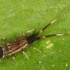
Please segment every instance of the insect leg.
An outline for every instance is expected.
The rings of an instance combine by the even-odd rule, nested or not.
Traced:
[[[0,42],[1,41],[7,42],[5,41],[9,42],[10,41],[6,38],[2,38],[1,40],[0,38]]]
[[[26,58],[29,60],[29,58],[25,52],[23,51],[22,51]]]
[[[16,36],[17,40],[21,39],[21,35],[18,35]]]
[[[13,61],[16,57],[16,54],[14,54],[12,58]]]
[[[27,37],[30,33],[34,32],[34,28],[33,30],[27,31],[25,36]]]
[[[40,34],[52,24],[56,22],[60,17],[62,17],[65,12],[67,12],[70,7],[69,5],[69,7],[65,9],[66,10],[62,12],[57,18],[50,22],[38,32],[37,35],[39,35]]]
[[[39,52],[43,52],[38,49],[34,47],[30,47],[32,46],[29,47]]]
[[[18,38],[20,38],[20,35],[15,36]]]
[[[10,63],[16,58],[16,54],[15,53],[8,63]]]

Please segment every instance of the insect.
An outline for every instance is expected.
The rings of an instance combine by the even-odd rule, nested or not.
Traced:
[[[53,34],[44,36],[40,36],[40,34],[52,24],[58,20],[69,8],[66,9],[66,10],[55,19],[51,22],[46,25],[46,26],[36,33],[34,33],[30,35],[29,36],[27,31],[27,35],[24,37],[17,39],[16,41],[10,42],[6,44],[2,45],[2,47],[0,47],[0,58],[4,58],[8,56],[14,55],[20,51],[23,51],[24,52],[25,48],[29,47],[29,44],[31,44],[35,42],[37,40],[38,40],[51,37],[56,36],[62,36],[67,35],[65,36],[70,36],[70,34]],[[32,48],[34,49],[39,51],[39,50],[33,47]],[[25,54],[27,58],[28,58],[26,54],[27,53],[23,53]]]

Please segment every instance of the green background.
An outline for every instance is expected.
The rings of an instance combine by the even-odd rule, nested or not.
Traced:
[[[5,37],[12,41],[16,39],[16,35],[25,35],[26,32],[30,30],[35,29],[36,33],[38,31],[47,24],[51,21],[53,20],[67,8],[70,4],[70,0],[0,0],[0,38],[1,38]],[[29,60],[27,60],[27,58],[21,53],[23,52],[19,52],[17,55],[17,56],[14,61],[8,64],[8,62],[12,57],[12,56],[5,58],[1,60],[0,61],[0,70],[70,70],[70,36],[63,36],[61,37],[53,37],[42,40],[37,41],[36,43],[32,44],[31,45],[41,50],[43,52],[41,53],[40,53],[30,48],[26,49],[25,51],[27,54],[29,58]],[[58,21],[53,24],[42,33],[41,35],[44,35],[58,33],[70,33],[70,10],[68,10]],[[48,44],[49,46],[50,44],[54,44],[49,48],[47,48]],[[50,41],[51,42],[47,44],[48,41]],[[3,43],[0,42],[2,45]]]

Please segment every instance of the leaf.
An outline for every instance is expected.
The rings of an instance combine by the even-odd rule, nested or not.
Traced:
[[[53,0],[48,1],[50,0],[0,0],[0,10],[1,8],[0,13],[0,38],[6,37],[7,38],[12,41],[16,39],[16,35],[18,34],[19,35],[23,35],[24,33],[24,36],[26,32],[30,30],[35,29],[36,33],[38,31],[51,21],[55,19],[60,14],[70,5],[69,0],[64,0],[66,1],[60,0],[62,1],[55,0],[57,1]],[[18,53],[16,58],[13,62],[8,65],[7,63],[9,62],[12,57],[12,56],[5,58],[0,61],[0,69],[3,70],[23,70],[21,69],[28,70],[69,70],[70,68],[69,66],[70,62],[70,37],[68,36],[64,36],[60,37],[55,37],[47,38],[43,40],[40,40],[33,44],[30,45],[33,46],[37,48],[43,52],[41,53],[40,53],[30,48],[26,49],[25,51],[27,54],[29,58],[29,60],[27,60],[27,58],[20,52]],[[68,10],[60,19],[45,30],[41,35],[44,35],[58,33],[70,33],[70,10]]]

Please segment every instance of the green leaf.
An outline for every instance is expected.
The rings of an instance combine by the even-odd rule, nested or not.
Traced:
[[[38,31],[51,21],[58,17],[60,13],[61,14],[70,4],[70,1],[68,0],[0,0],[0,38],[6,37],[7,38],[11,41],[15,40],[17,35],[23,35],[24,33],[24,36],[26,32],[30,30],[35,29],[36,33]],[[27,59],[20,51],[17,55],[17,56],[14,61],[8,64],[9,61],[11,60],[12,56],[5,58],[0,61],[0,70],[69,70],[70,68],[69,63],[70,65],[70,36],[63,36],[59,37],[55,37],[47,38],[43,40],[39,40],[35,43],[30,45],[37,48],[43,52],[41,53],[40,53],[30,48],[25,49],[25,51],[29,58],[29,60],[27,60]],[[56,33],[54,34],[61,33],[70,33],[70,10],[68,10],[60,19],[45,30],[41,35],[53,34]],[[5,43],[0,43],[3,44]]]

